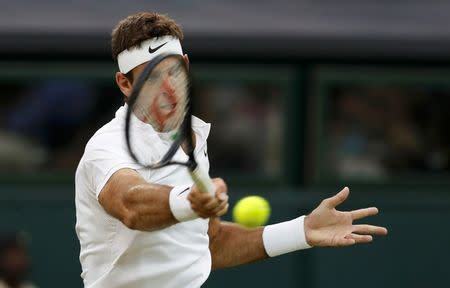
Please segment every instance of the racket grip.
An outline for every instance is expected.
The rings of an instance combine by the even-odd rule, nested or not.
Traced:
[[[201,192],[208,193],[211,195],[215,195],[215,187],[211,179],[208,174],[204,170],[200,168],[200,165],[197,165],[197,166],[194,170],[190,171],[191,176],[194,182]]]

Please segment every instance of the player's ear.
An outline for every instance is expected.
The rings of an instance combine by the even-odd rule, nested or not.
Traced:
[[[124,74],[120,72],[116,72],[115,76],[116,82],[119,88],[123,94],[127,97],[129,97],[131,94],[132,88],[132,84],[129,80]]]
[[[190,64],[188,55],[186,54],[184,54],[183,57],[184,60],[187,65],[187,66],[189,70],[189,64]]]

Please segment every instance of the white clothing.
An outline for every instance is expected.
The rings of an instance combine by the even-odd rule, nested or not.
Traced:
[[[122,168],[134,169],[149,182],[173,186],[193,184],[186,167],[174,165],[155,170],[144,169],[129,156],[124,134],[125,117],[127,105],[118,109],[114,119],[97,131],[87,144],[77,169],[75,178],[76,230],[80,243],[80,259],[84,284],[86,288],[102,287],[107,288],[124,287],[131,288],[156,287],[161,288],[200,287],[209,275],[211,267],[211,257],[209,249],[208,228],[208,220],[199,218],[194,220],[176,224],[161,230],[150,232],[131,230],[118,220],[106,213],[98,201],[98,195],[112,174]],[[138,127],[132,126],[140,133],[133,133],[137,138],[131,138],[137,154],[153,160],[160,157],[170,143],[160,134],[154,131],[151,126],[136,119]],[[196,135],[195,157],[201,166],[208,171],[209,167],[206,150],[206,141],[210,129],[210,125],[193,116],[192,127]],[[186,160],[187,156],[180,147],[175,155],[175,159]]]

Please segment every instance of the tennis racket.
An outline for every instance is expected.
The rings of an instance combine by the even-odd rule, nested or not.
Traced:
[[[191,125],[192,117],[192,101],[190,93],[190,80],[189,69],[183,57],[177,54],[162,54],[150,61],[146,66],[134,85],[128,101],[128,107],[126,115],[125,132],[127,147],[132,158],[145,168],[156,169],[171,165],[182,165],[187,167],[194,182],[201,192],[215,194],[215,189],[212,181],[208,174],[199,166],[194,156],[193,130]],[[137,152],[134,148],[133,141],[136,131],[133,126],[133,121],[139,121],[151,125],[155,131],[164,133],[170,136],[172,143],[168,146],[167,151],[161,153],[162,157],[153,163],[148,163],[148,158]],[[188,157],[187,161],[179,161],[172,159],[181,146]],[[146,135],[135,135],[140,138]]]

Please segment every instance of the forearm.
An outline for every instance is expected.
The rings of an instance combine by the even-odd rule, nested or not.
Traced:
[[[172,187],[168,186],[149,183],[142,179],[138,173],[130,169],[122,169],[115,173],[110,179],[102,190],[99,196],[99,202],[108,213],[122,222],[131,229],[150,231],[161,229],[177,223],[170,209],[169,196]]]
[[[177,221],[171,212],[169,204],[169,195],[172,187],[147,183],[135,186],[128,190],[124,196],[123,202],[128,212],[124,220],[125,225],[132,229],[150,231],[162,229],[177,223]]]
[[[213,269],[230,267],[248,263],[268,258],[264,248],[262,236],[263,231],[263,227],[248,229],[232,223],[224,222],[220,222],[219,218],[210,219],[210,250],[212,258],[212,267]]]
[[[210,249],[212,256],[213,268],[222,268],[240,265],[284,254],[299,250],[306,249],[311,247],[307,242],[304,227],[304,221],[305,217],[303,216],[291,220],[253,229],[247,229],[232,223],[220,222],[219,218],[211,219],[208,233],[210,238]]]

